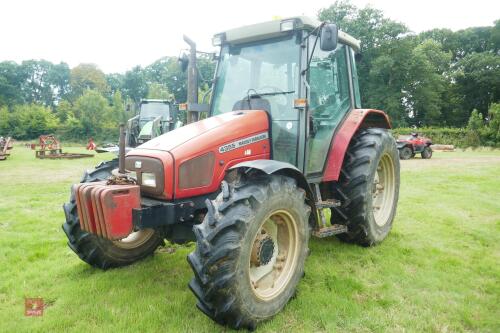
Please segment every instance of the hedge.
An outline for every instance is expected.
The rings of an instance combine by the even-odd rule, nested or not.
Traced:
[[[441,128],[437,127],[423,127],[418,129],[410,128],[398,128],[392,129],[393,136],[396,138],[400,135],[408,135],[413,132],[416,132],[423,136],[430,138],[434,144],[444,144],[462,148],[482,146],[496,147],[500,147],[500,141],[490,135],[484,131],[478,131],[465,128],[457,128],[445,127]]]

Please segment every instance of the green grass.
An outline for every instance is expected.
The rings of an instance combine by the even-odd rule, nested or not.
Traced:
[[[335,239],[311,240],[310,247],[312,251],[306,265],[306,275],[299,286],[297,296],[276,318],[258,327],[261,332],[371,332],[466,332],[500,332],[500,151],[438,153],[430,160],[402,161],[402,182],[399,207],[393,230],[380,246],[365,248],[341,243]],[[228,330],[213,323],[195,308],[195,299],[186,286],[192,275],[185,258],[194,246],[177,246],[175,254],[160,248],[153,257],[128,267],[104,272],[90,267],[80,260],[66,245],[66,238],[60,226],[64,218],[61,206],[68,198],[70,185],[80,180],[81,172],[112,155],[76,160],[36,160],[32,151],[17,145],[8,160],[0,162],[0,331],[10,332],[97,331],[160,332],[218,332]],[[24,317],[24,297],[42,297],[47,305],[43,317]]]

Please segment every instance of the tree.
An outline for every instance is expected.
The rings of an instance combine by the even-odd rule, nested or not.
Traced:
[[[474,53],[466,56],[458,62],[454,67],[453,78],[455,82],[454,88],[464,110],[470,112],[476,108],[483,116],[487,115],[488,110],[492,103],[497,103],[500,99],[500,56],[487,52],[482,53]]]
[[[407,81],[407,71],[406,73],[407,61],[411,54],[411,42],[408,40],[405,41],[390,43],[386,46],[387,54],[377,56],[368,64],[369,72],[365,74],[364,81],[363,104],[367,106],[384,110],[388,113],[394,126],[402,126],[407,125],[407,121],[408,115],[404,113],[403,103],[407,102],[404,88]]]
[[[70,78],[71,72],[69,67],[66,63],[62,62],[61,63],[53,65],[48,75],[48,78],[52,88],[53,94],[53,104],[58,103],[62,99],[68,96],[70,89]]]
[[[107,84],[109,88],[111,94],[113,94],[119,91],[122,92],[123,89],[124,75],[119,73],[114,73],[110,74],[107,74],[106,77]]]
[[[21,87],[24,101],[28,103],[38,103],[47,106],[52,106],[56,105],[58,101],[68,93],[69,89],[69,78],[70,72],[67,64],[63,63],[55,65],[48,61],[42,60],[29,60],[23,61],[19,69],[23,79]]]
[[[420,126],[438,125],[441,120],[442,98],[444,92],[447,86],[444,74],[451,58],[451,54],[443,52],[441,44],[431,39],[423,41],[412,50],[407,66],[408,76],[404,88],[406,92],[406,111],[410,111],[408,118],[408,123]]]
[[[21,93],[21,87],[24,81],[24,77],[21,72],[19,66],[15,62],[11,61],[0,62],[0,106],[4,105],[8,106],[12,106],[16,104],[22,103],[24,101],[23,97]]]
[[[363,52],[367,50],[372,50],[386,43],[402,37],[410,30],[403,24],[385,17],[382,11],[369,6],[359,9],[346,0],[336,1],[331,7],[319,10],[318,16],[321,21],[329,21],[337,24],[340,29],[352,35],[357,38],[362,38],[361,48]]]
[[[10,135],[10,130],[11,130],[9,122],[9,112],[7,107],[5,106],[0,106],[0,136],[6,136]]]
[[[187,98],[187,74],[181,70],[176,57],[163,57],[145,68],[146,76],[151,88],[151,83],[157,83],[165,87],[173,96],[175,101],[185,102]],[[200,54],[197,59],[197,64],[199,71],[198,77],[200,90],[205,91],[208,89],[211,84],[215,69],[215,64],[209,55]]]
[[[126,96],[130,97],[134,102],[138,105],[141,99],[146,97],[148,92],[148,87],[145,73],[140,66],[136,66],[131,70],[126,72],[123,83],[123,90]]]
[[[80,64],[71,70],[71,75],[70,79],[71,91],[72,98],[73,100],[84,94],[85,90],[95,90],[100,93],[104,94],[108,92],[109,88],[107,83],[105,74],[94,64]]]
[[[46,105],[52,105],[53,99],[53,95],[52,88],[49,81],[49,72],[51,71],[53,64],[47,61],[41,60],[42,61],[30,60],[23,61],[20,68],[25,78],[21,87],[25,102],[30,103],[40,103]]]
[[[104,121],[108,112],[108,102],[99,92],[95,90],[88,89],[84,91],[83,95],[76,100],[73,108],[75,117],[80,120],[84,134],[87,136],[94,136],[101,133]]]
[[[172,100],[174,99],[174,95],[168,91],[168,88],[158,83],[151,83],[149,86],[147,98],[152,99],[157,99]]]
[[[488,112],[488,124],[486,133],[486,145],[493,146],[500,146],[500,103],[495,103],[491,105],[491,106]]]
[[[106,116],[107,118],[107,127],[118,128],[119,123],[124,123],[127,119],[126,120],[125,107],[125,102],[123,101],[122,94],[118,91],[112,95],[112,101],[111,106],[107,108],[108,112]]]
[[[483,116],[477,110],[473,110],[470,117],[468,121],[467,128],[466,141],[468,145],[475,147],[479,146],[481,143],[481,133],[480,133],[484,126]]]
[[[66,100],[62,100],[57,106],[56,111],[56,115],[61,123],[65,123],[69,117],[73,114],[73,107],[70,102]]]

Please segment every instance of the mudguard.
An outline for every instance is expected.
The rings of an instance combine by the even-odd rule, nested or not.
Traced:
[[[285,162],[274,160],[270,160],[261,159],[257,160],[254,160],[242,162],[235,165],[227,170],[241,169],[239,168],[255,169],[259,170],[267,174],[278,174],[286,176],[293,178],[297,181],[298,186],[306,191],[306,195],[307,201],[313,210],[315,209],[315,204],[313,192],[306,178],[302,172],[292,164]],[[312,214],[311,216],[315,217],[316,214]]]
[[[400,149],[405,148],[403,147],[407,146],[411,147],[412,146],[407,144],[409,143],[405,142],[397,142],[397,148]]]
[[[359,129],[368,128],[381,128],[390,129],[391,125],[388,117],[384,111],[372,109],[356,109],[351,111],[335,135],[330,148],[322,181],[338,181],[346,151],[352,138]]]

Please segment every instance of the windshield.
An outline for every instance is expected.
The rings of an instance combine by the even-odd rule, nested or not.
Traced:
[[[169,105],[164,103],[143,103],[142,105],[141,103],[140,116],[140,120],[145,119],[152,120],[158,116],[162,116],[164,121],[168,120],[169,114]]]
[[[269,101],[273,120],[297,120],[298,114],[293,107],[293,102],[298,93],[300,44],[294,34],[283,38],[275,39],[235,46],[224,45],[221,51],[221,59],[219,63],[214,94],[212,104],[214,115],[226,112],[232,111],[234,106],[238,101],[257,95]]]

